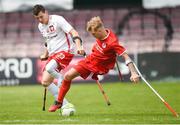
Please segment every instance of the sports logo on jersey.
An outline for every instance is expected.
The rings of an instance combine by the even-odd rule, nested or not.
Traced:
[[[65,58],[65,55],[62,53],[61,53],[57,55],[57,59],[58,58],[62,59]]]
[[[106,48],[106,43],[102,43],[102,48]]]
[[[49,28],[50,32],[51,32],[55,31],[55,29],[53,25],[50,25]]]

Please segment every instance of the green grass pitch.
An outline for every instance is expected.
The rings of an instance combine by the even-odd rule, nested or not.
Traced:
[[[47,94],[46,107],[46,111],[42,111],[43,95],[44,90],[42,86],[38,85],[26,86],[0,86],[0,124],[180,124],[180,118],[174,117],[168,109],[164,105],[158,97],[143,83],[136,84],[126,83],[108,83],[102,84],[106,93],[109,97],[112,104],[111,106],[107,106],[101,93],[98,87],[95,83],[88,83],[86,84],[72,84],[71,88],[67,96],[68,99],[75,105],[76,109],[76,115],[69,117],[63,117],[59,115],[59,110],[54,113],[49,113],[47,110],[54,100],[50,93]],[[156,82],[158,83],[152,82],[151,84],[155,90],[157,90],[160,95],[180,114],[180,83],[176,82],[167,83]]]

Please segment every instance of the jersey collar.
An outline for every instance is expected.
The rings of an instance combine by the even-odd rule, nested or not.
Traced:
[[[110,31],[109,29],[106,29],[107,34],[108,33],[106,37],[100,41],[103,41],[109,37]]]

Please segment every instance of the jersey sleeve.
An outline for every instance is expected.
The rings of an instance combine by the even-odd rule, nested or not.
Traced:
[[[42,29],[42,24],[39,23],[38,25],[38,29],[42,36],[44,42],[46,42],[48,40],[44,37]]]
[[[112,41],[112,46],[116,53],[120,56],[127,50],[121,45],[120,45],[118,41],[114,41],[113,43]]]
[[[61,16],[56,16],[57,21],[58,25],[65,33],[68,33],[74,28],[65,20],[66,19]]]

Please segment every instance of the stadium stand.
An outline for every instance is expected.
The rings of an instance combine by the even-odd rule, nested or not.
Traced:
[[[40,55],[42,51],[43,38],[41,36],[37,28],[37,22],[33,18],[31,13],[25,12],[15,12],[11,13],[0,13],[0,21],[1,25],[0,26],[0,57],[23,57],[25,56],[36,57]],[[163,51],[165,42],[164,38],[167,30],[164,24],[163,20],[155,15],[149,14],[142,15],[133,15],[128,21],[125,25],[123,29],[123,33],[118,35],[123,45],[127,48],[129,53],[133,53],[152,52],[152,51],[161,52]],[[127,8],[122,8],[120,9],[116,8],[112,9],[80,10],[52,12],[54,14],[58,14],[64,16],[77,30],[82,37],[84,44],[85,48],[89,53],[91,49],[87,49],[92,46],[94,39],[85,29],[86,23],[87,20],[94,16],[101,16],[104,21],[105,25],[110,28],[114,31],[118,31],[118,25],[123,19],[131,10]],[[174,32],[172,41],[168,43],[169,45],[168,51],[172,51],[175,52],[180,51],[179,43],[180,35],[179,37],[180,29],[180,6],[175,8],[166,8],[153,10],[154,12],[158,12],[166,16],[171,22],[172,27]]]

